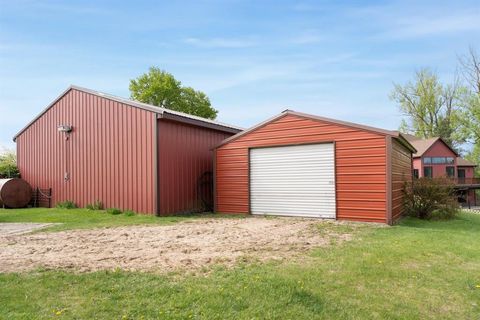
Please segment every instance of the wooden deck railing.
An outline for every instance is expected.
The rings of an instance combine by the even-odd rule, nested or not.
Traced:
[[[461,185],[480,185],[480,178],[452,178],[452,180],[456,183],[454,184]]]

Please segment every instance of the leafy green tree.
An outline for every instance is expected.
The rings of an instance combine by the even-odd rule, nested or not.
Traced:
[[[473,163],[480,165],[480,148],[478,145],[474,145],[472,149],[466,154],[465,158]],[[475,169],[475,176],[480,177],[480,168],[477,166]]]
[[[181,92],[181,96],[180,103],[182,105],[181,110],[186,113],[203,117],[211,119],[215,119],[218,111],[212,108],[210,101],[206,94],[200,91],[197,91],[190,87],[183,87]]]
[[[394,84],[394,88],[390,96],[392,100],[398,103],[400,109],[406,118],[401,123],[400,130],[406,133],[410,133],[422,138],[427,138],[440,136],[455,149],[463,142],[461,137],[455,134],[456,123],[461,102],[461,93],[462,89],[456,80],[454,84],[445,86],[441,84],[436,74],[427,68],[416,72],[414,81],[409,81],[404,85]]]
[[[176,80],[172,74],[155,67],[151,67],[148,72],[135,79],[131,80],[129,88],[131,93],[131,98],[138,101],[190,114],[209,119],[215,119],[217,115],[218,111],[211,107],[210,101],[206,94],[200,91],[197,91],[190,87],[183,87],[180,81]]]
[[[11,178],[18,177],[19,173],[16,162],[16,155],[13,151],[9,151],[5,153],[0,155],[0,178]]]

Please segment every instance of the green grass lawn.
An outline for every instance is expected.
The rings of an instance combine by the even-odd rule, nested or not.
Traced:
[[[206,217],[211,217],[212,215],[204,214],[164,217],[160,217],[145,215],[140,215],[128,216],[124,214],[114,215],[109,214],[102,210],[72,209],[46,208],[32,208],[30,209],[0,209],[0,222],[28,222],[51,223],[60,223],[62,224],[50,227],[46,231],[56,231],[72,229],[79,229],[92,228],[147,224],[171,224],[191,219]]]
[[[198,319],[480,319],[480,215],[463,213],[456,220],[427,222],[409,218],[404,220],[397,226],[384,228],[372,227],[350,228],[344,225],[335,225],[328,228],[354,232],[355,240],[314,250],[308,257],[297,261],[239,265],[231,270],[219,268],[207,273],[187,274],[182,273],[163,275],[127,272],[102,272],[79,274],[56,271],[40,271],[22,274],[0,274],[0,318],[7,319]]]

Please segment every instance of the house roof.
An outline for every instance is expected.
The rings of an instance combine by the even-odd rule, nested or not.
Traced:
[[[132,107],[138,108],[158,114],[158,117],[191,124],[227,132],[236,133],[243,130],[243,128],[208,119],[164,108],[136,101],[123,98],[108,94],[77,86],[71,85],[39,114],[14,136],[13,141],[34,123],[64,96],[72,90],[75,90],[90,94],[107,99],[125,104]]]
[[[461,157],[457,157],[456,162],[457,160],[457,166],[464,166],[471,167],[475,167],[478,165],[471,162]]]
[[[281,113],[263,122],[226,139],[219,144],[217,148],[227,143],[237,139],[246,134],[262,127],[274,121],[287,115],[294,115],[300,117],[332,123],[365,131],[377,133],[382,135],[394,137],[395,138],[412,152],[416,152],[416,150],[403,135],[397,131],[392,131],[369,126],[354,123],[340,120],[298,112],[291,110],[286,109]]]
[[[410,143],[410,144],[414,146],[417,151],[413,156],[415,158],[423,156],[423,154],[427,151],[438,141],[439,141],[449,148],[457,157],[459,156],[457,152],[450,147],[443,139],[439,137],[435,137],[424,139],[408,134],[403,134],[403,135]]]

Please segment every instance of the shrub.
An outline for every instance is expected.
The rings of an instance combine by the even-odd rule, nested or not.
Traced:
[[[103,210],[103,204],[100,200],[96,200],[94,203],[86,205],[86,209],[91,210]]]
[[[13,151],[9,151],[2,154],[0,154],[0,178],[14,178],[19,177],[19,173],[16,162],[16,155]]]
[[[59,202],[56,205],[57,208],[66,209],[71,209],[78,208],[78,207],[74,202],[70,200],[65,200],[67,201]]]
[[[107,208],[107,213],[114,215],[118,215],[122,213],[123,212],[119,209],[117,208],[109,208],[108,210]]]
[[[407,214],[422,219],[430,219],[435,217],[449,219],[454,217],[459,211],[459,206],[456,200],[454,185],[451,180],[443,178],[420,178],[414,180],[414,183],[405,185],[405,201],[404,206]]]
[[[124,215],[127,216],[135,216],[136,214],[134,211],[130,210],[126,210],[125,212],[124,210]]]

